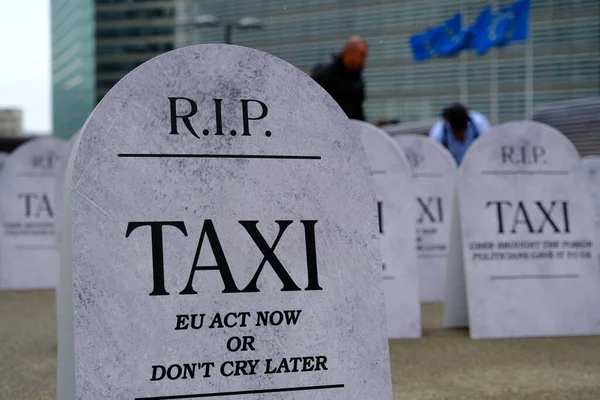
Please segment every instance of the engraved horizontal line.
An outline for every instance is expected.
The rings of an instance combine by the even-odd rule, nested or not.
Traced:
[[[57,173],[53,172],[32,172],[30,173],[20,173],[16,175],[19,177],[55,177]]]
[[[345,384],[336,384],[332,385],[310,386],[264,389],[240,391],[222,392],[198,394],[177,395],[150,397],[140,397],[134,399],[136,400],[165,400],[184,399],[201,398],[216,397],[235,396],[255,394],[290,392],[317,390],[322,390],[344,388]]]
[[[18,250],[23,250],[42,249],[52,249],[50,250],[58,249],[58,245],[18,245],[14,247]]]
[[[441,258],[445,258],[447,257],[447,253],[442,253],[444,254],[418,254],[417,258],[424,259]]]
[[[273,155],[251,154],[175,154],[146,154],[124,153],[119,153],[117,157],[124,158],[210,158],[233,159],[280,159],[303,160],[320,160],[322,156],[292,155]]]
[[[414,172],[413,177],[417,177],[432,178],[442,177],[444,175],[441,173],[428,173],[422,172],[424,173],[415,173]]]
[[[369,172],[371,172],[371,174],[387,174],[387,171],[379,170],[373,170]]]
[[[396,278],[392,276],[384,276],[383,279],[386,280],[393,280]]]
[[[535,275],[509,275],[491,276],[490,279],[493,280],[516,280],[547,279],[575,279],[581,276],[578,274],[539,274]]]
[[[570,171],[558,170],[514,170],[510,171],[502,170],[487,170],[480,173],[486,175],[568,175]]]

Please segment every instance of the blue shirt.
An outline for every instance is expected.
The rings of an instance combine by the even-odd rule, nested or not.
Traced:
[[[468,126],[464,141],[460,141],[455,138],[449,125],[444,121],[440,120],[434,125],[430,131],[429,136],[431,139],[435,140],[444,145],[444,132],[446,129],[446,140],[447,148],[455,160],[457,164],[460,164],[467,150],[474,141],[478,135],[480,136],[486,133],[490,128],[489,121],[480,113],[472,111],[469,113],[471,120]]]

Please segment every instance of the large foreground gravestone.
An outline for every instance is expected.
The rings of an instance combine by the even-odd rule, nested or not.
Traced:
[[[489,134],[482,137],[471,147],[461,165],[458,181],[459,213],[459,241],[453,243],[451,252],[463,252],[463,264],[450,254],[448,284],[461,287],[460,277],[464,266],[468,312],[468,321],[472,338],[492,338],[599,334],[600,330],[600,273],[595,257],[594,209],[586,188],[587,184],[579,157],[573,145],[559,132],[548,126],[533,122],[513,122],[493,127]],[[449,287],[446,308],[448,312],[446,324],[452,326],[461,321],[455,309],[461,301],[457,291]]]
[[[421,336],[421,322],[418,274],[416,259],[414,222],[415,208],[411,179],[412,175],[410,167],[400,148],[392,140],[387,133],[371,124],[359,121],[353,121],[360,136],[369,161],[375,186],[383,264],[383,285],[386,302],[388,338],[417,338]]]
[[[42,138],[31,140],[21,145],[7,158],[0,176],[0,289],[9,289],[13,290],[56,287],[58,281],[59,261],[59,251],[55,239],[57,223],[54,198],[57,168],[64,145],[64,141],[48,138]]]
[[[589,192],[592,197],[595,211],[594,213],[596,232],[596,243],[600,245],[600,156],[587,156],[582,158],[582,162],[588,179],[589,187]],[[597,253],[597,257],[600,263],[600,254]],[[596,251],[600,252],[600,246],[598,246]]]
[[[64,234],[72,237],[71,250],[64,258],[62,280],[73,293],[74,310],[66,314],[70,297],[61,296],[58,399],[71,399],[265,398],[272,399],[392,399],[375,200],[367,161],[358,137],[348,134],[354,128],[333,100],[305,74],[277,58],[255,50],[223,45],[202,45],[175,50],[148,61],[117,83],[91,115],[82,132],[66,176],[71,188],[71,227]],[[69,342],[74,325],[74,344]]]
[[[415,214],[416,222],[416,246],[419,272],[420,292],[421,300],[425,302],[439,302],[445,300],[445,290],[446,270],[451,214],[453,207],[454,184],[456,169],[456,164],[452,156],[443,146],[423,135],[408,134],[394,135],[394,140],[399,144],[405,153],[413,172],[413,185],[417,210]]]

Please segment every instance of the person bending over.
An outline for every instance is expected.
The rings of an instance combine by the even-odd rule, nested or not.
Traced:
[[[490,123],[484,115],[475,111],[470,111],[461,104],[457,103],[444,109],[441,115],[441,119],[433,126],[429,133],[430,138],[440,143],[449,150],[458,165],[460,164],[467,150],[478,137],[486,133],[490,128]]]

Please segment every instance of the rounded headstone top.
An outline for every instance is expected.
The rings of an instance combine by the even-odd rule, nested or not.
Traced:
[[[358,141],[352,137],[350,123],[335,101],[311,78],[287,62],[258,50],[230,45],[209,44],[185,47],[155,57],[130,72],[111,89],[88,118],[82,130],[82,144],[88,141],[101,142],[100,147],[111,147],[113,151],[118,141],[118,153],[128,153],[133,148],[144,150],[139,152],[153,153],[154,149],[168,147],[173,152],[212,152],[274,154],[301,156],[344,157],[355,152],[351,149]],[[77,165],[85,164],[97,154],[87,153],[89,146],[82,145],[75,162],[75,179],[79,172]],[[178,116],[189,116],[189,119],[177,118],[174,122],[170,117],[172,107]],[[332,140],[331,135],[340,136]],[[318,149],[320,154],[312,154]]]
[[[339,176],[351,176],[358,181],[364,179],[370,182],[367,158],[349,120],[333,99],[310,77],[292,65],[267,53],[239,46],[210,44],[180,48],[151,59],[128,74],[107,93],[83,126],[74,162],[72,183],[92,187],[107,185],[92,178],[110,179],[110,191],[94,193],[112,204],[126,191],[142,185],[147,190],[162,179],[167,180],[179,172],[198,184],[200,193],[205,194],[220,187],[223,181],[234,176],[222,165],[235,165],[239,182],[234,188],[242,192],[264,185],[261,181],[272,181],[265,194],[271,193],[282,172],[279,166],[294,167],[301,171],[308,165],[319,165],[319,178],[302,184],[317,186],[332,176],[336,176],[332,192],[346,186]],[[354,185],[357,198],[340,199],[340,206],[352,209],[365,198],[374,199],[373,187]],[[124,177],[117,183],[106,171],[119,175],[121,168],[137,168],[144,165],[137,175]],[[261,157],[275,157],[268,162],[252,162]],[[140,157],[146,157],[147,163],[139,164]],[[321,200],[317,197],[310,200],[317,204]],[[229,198],[219,200],[225,205]],[[165,190],[159,183],[158,190]]]
[[[416,173],[440,174],[453,173],[457,167],[454,159],[450,153],[446,148],[436,141],[431,139],[427,136],[416,134],[400,134],[392,137],[402,148],[412,169]]]
[[[2,175],[15,174],[22,176],[40,174],[46,177],[49,173],[53,173],[58,166],[58,162],[62,154],[65,142],[61,140],[53,138],[35,138],[24,143],[12,152],[5,160]],[[42,166],[43,169],[37,168]]]
[[[0,219],[14,216],[22,206],[19,201],[14,201],[15,194],[27,188],[35,187],[37,191],[40,188],[38,179],[46,180],[51,179],[53,185],[57,174],[65,142],[54,138],[40,138],[38,139],[32,139],[24,143],[12,152],[5,160],[4,167],[0,172],[0,180],[2,187],[0,191],[0,211],[1,209]],[[48,189],[44,185],[44,191]]]
[[[360,136],[364,147],[369,157],[372,171],[387,169],[391,171],[396,171],[404,169],[410,169],[409,164],[402,150],[391,138],[385,131],[367,122],[355,120],[351,120]]]
[[[535,121],[515,121],[494,126],[484,135],[478,138],[468,150],[461,164],[460,169],[462,173],[478,173],[482,170],[490,172],[512,170],[534,170],[543,174],[560,173],[556,170],[557,166],[562,171],[576,170],[581,168],[581,160],[575,147],[561,132],[550,126]]]

